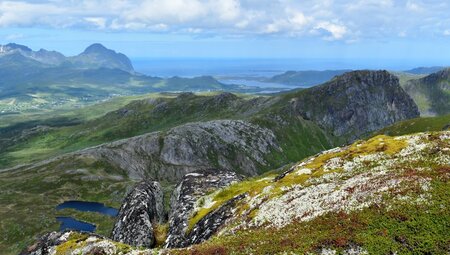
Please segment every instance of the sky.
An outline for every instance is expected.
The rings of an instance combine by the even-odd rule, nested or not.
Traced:
[[[365,61],[400,61],[406,63],[422,63],[426,65],[450,65],[450,1],[442,0],[286,0],[80,0],[29,0],[7,1],[0,0],[0,44],[14,42],[27,45],[36,50],[42,48],[59,51],[67,55],[78,54],[91,43],[99,42],[108,47],[124,53],[133,58],[288,58],[361,59]]]

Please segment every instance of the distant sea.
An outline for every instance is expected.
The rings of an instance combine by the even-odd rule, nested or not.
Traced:
[[[376,69],[405,70],[421,66],[427,66],[427,63],[402,60],[390,60],[352,59],[228,59],[223,59],[213,58],[209,59],[191,58],[134,58],[132,61],[135,68],[138,72],[152,76],[167,77],[177,76],[186,77],[191,77],[205,75],[217,76],[250,77],[268,77],[291,70],[297,71],[304,70],[328,70],[351,69]]]
[[[261,82],[263,79],[292,70],[296,71],[305,70],[329,70],[352,69],[375,69],[404,70],[420,66],[420,63],[409,62],[402,60],[381,60],[359,59],[234,59],[228,58],[224,59],[214,58],[207,59],[195,58],[134,58],[132,61],[136,71],[147,75],[167,78],[175,76],[186,77],[192,77],[206,75],[214,76],[220,81],[229,84],[239,84],[251,86],[266,87],[293,88],[282,84],[269,84]]]

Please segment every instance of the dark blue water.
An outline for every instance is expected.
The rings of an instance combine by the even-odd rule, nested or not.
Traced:
[[[73,209],[80,211],[87,212],[95,212],[103,214],[114,217],[118,215],[118,210],[114,208],[108,207],[101,203],[94,202],[76,201],[67,201],[56,206],[56,210],[60,210],[68,208]],[[91,224],[86,222],[80,221],[71,217],[55,217],[60,223],[60,231],[69,230],[85,231],[90,232],[94,232],[96,228],[95,224]]]
[[[61,223],[60,227],[60,231],[71,230],[93,232],[96,230],[96,226],[87,222],[79,221],[71,217],[56,217],[57,220]]]
[[[96,212],[100,213],[114,217],[118,215],[118,210],[114,208],[108,207],[101,203],[94,202],[76,201],[67,201],[58,205],[55,210],[61,210],[67,208],[75,209],[79,211],[90,212]]]

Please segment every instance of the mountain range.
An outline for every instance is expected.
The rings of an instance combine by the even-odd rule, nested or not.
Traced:
[[[174,77],[165,79],[137,74],[127,56],[94,44],[73,58],[55,52],[33,51],[25,46],[9,44],[0,47],[1,102],[14,105],[19,101],[30,101],[31,105],[58,97],[72,100],[76,98],[99,103],[87,107],[51,110],[35,109],[35,113],[0,116],[0,251],[4,254],[40,255],[47,254],[285,254],[442,254],[448,252],[448,185],[450,158],[450,121],[448,94],[449,70],[445,69],[427,76],[367,70],[284,74],[288,79],[320,82],[315,78],[327,79],[316,86],[271,94],[232,93],[223,91],[254,92],[258,89],[235,85],[225,85],[208,76],[189,78]],[[63,202],[96,202],[118,210],[117,216],[67,208],[57,209]],[[97,233],[66,231],[59,222],[62,218],[93,226]],[[97,102],[113,93],[121,94],[141,94]],[[420,115],[440,115],[425,118]]]
[[[207,91],[222,90],[238,92],[255,92],[262,89],[237,85],[226,85],[209,76],[190,78],[173,77],[168,79],[158,78],[136,73],[130,60],[125,55],[106,48],[100,44],[93,44],[77,56],[67,57],[55,51],[40,50],[34,51],[25,46],[16,44],[0,45],[0,114],[18,113],[37,109],[60,108],[65,106],[72,107],[96,102],[121,95],[139,94],[162,91]]]

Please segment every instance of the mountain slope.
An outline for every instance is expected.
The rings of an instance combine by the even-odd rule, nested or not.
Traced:
[[[450,130],[450,115],[443,115],[445,116],[428,117],[424,117],[407,120],[398,122],[391,126],[382,129],[376,132],[378,134],[395,135],[395,136],[422,132],[437,131]]]
[[[441,131],[397,137],[377,136],[365,141],[359,141],[349,146],[323,152],[293,165],[281,174],[273,174],[232,184],[197,198],[188,227],[188,241],[197,240],[198,235],[189,235],[194,232],[200,235],[212,232],[213,237],[205,242],[183,249],[165,249],[141,250],[142,254],[320,254],[448,254],[448,232],[450,216],[448,199],[450,171],[450,132]],[[68,254],[89,254],[95,251],[105,254],[135,254],[137,249],[124,244],[116,243],[104,237],[69,232],[65,234],[53,233],[44,237],[24,254],[37,254],[42,247]],[[226,215],[225,220],[218,218]]]
[[[283,155],[289,155],[289,160],[296,160],[334,145],[338,141],[351,140],[392,124],[397,121],[418,116],[417,110],[407,95],[402,91],[394,77],[385,72],[352,72],[322,86],[298,92],[285,93],[280,96],[269,97],[241,98],[229,93],[225,93],[212,96],[198,96],[186,93],[174,98],[151,99],[133,103],[123,108],[98,119],[77,125],[49,130],[44,133],[38,133],[22,141],[17,141],[11,148],[4,144],[0,149],[0,161],[5,165],[39,159],[57,155],[56,152],[66,152],[115,140],[155,131],[164,130],[189,122],[223,119],[241,119],[271,129],[281,139],[286,148],[304,146],[304,150],[300,155],[294,150],[289,150]],[[273,161],[284,161],[287,159],[278,159],[275,154]],[[6,142],[14,138],[4,137]],[[27,154],[26,159],[19,156]],[[0,139],[3,132],[0,128]],[[358,81],[361,77],[366,80]]]
[[[420,109],[421,115],[426,116],[445,115],[450,113],[450,69],[446,69],[417,80],[412,80],[408,82],[403,86],[405,90],[414,100]]]

